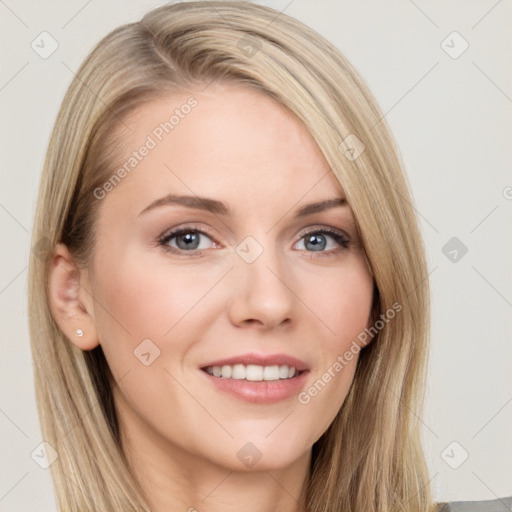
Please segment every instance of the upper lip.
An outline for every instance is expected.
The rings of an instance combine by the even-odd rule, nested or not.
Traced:
[[[285,354],[272,354],[266,355],[255,353],[247,353],[242,355],[234,356],[229,358],[213,361],[201,367],[203,369],[208,367],[230,365],[235,365],[235,364],[268,366],[281,365],[293,366],[298,371],[304,371],[309,369],[307,364],[303,361],[295,357]]]

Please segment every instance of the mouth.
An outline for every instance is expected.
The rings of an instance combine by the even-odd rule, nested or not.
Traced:
[[[243,380],[253,382],[274,381],[295,379],[308,370],[298,370],[295,366],[283,365],[270,365],[266,366],[251,364],[246,365],[242,364],[236,364],[232,365],[222,365],[207,366],[200,369],[212,376],[223,379]]]
[[[285,354],[277,354],[265,355],[253,353],[246,354],[209,362],[199,368],[213,387],[222,393],[230,395],[235,398],[252,404],[268,405],[292,399],[306,386],[310,369],[305,362],[295,357]]]
[[[222,379],[245,380],[254,382],[286,380],[296,378],[309,369],[308,365],[303,361],[293,356],[284,353],[278,354],[270,354],[266,355],[253,352],[225,359],[221,359],[209,362],[200,368],[210,375]]]

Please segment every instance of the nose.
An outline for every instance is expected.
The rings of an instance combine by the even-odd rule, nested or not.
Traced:
[[[237,254],[235,268],[231,273],[232,285],[232,292],[229,309],[229,316],[232,323],[239,327],[254,325],[263,330],[268,330],[291,323],[296,305],[297,298],[294,292],[292,273],[283,260],[276,252],[266,248],[256,260],[250,264]]]

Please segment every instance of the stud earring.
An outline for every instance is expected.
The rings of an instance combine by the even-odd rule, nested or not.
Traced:
[[[81,337],[82,335],[83,337],[83,331],[81,329],[77,329],[75,332],[77,336]]]

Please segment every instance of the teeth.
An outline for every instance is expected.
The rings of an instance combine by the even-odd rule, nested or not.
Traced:
[[[244,365],[234,365],[232,368],[232,374],[231,378],[234,379],[245,379],[246,374],[245,367]]]
[[[262,379],[265,380],[277,380],[281,378],[287,378],[288,376],[288,370],[287,372],[285,367],[284,369],[283,376],[281,374],[281,370],[279,366],[267,366],[262,368]]]
[[[216,377],[231,379],[254,381],[268,381],[293,378],[297,372],[294,366],[280,365],[268,366],[236,364],[234,365],[230,365],[207,367],[206,372]]]

